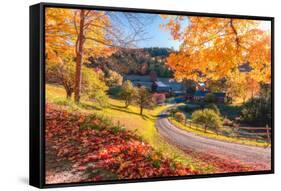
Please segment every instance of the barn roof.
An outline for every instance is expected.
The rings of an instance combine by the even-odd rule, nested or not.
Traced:
[[[170,87],[161,81],[157,81],[154,83],[156,83],[158,87]]]
[[[211,92],[207,91],[197,90],[194,94],[194,96],[203,97],[207,96],[205,95]],[[225,93],[221,92],[216,92],[218,93],[212,93],[215,97],[219,98],[220,97],[225,97]]]
[[[194,96],[197,96],[200,97],[198,96],[203,97],[208,93],[207,91],[197,90],[196,92],[195,90]]]
[[[216,92],[218,93],[214,93],[212,94],[216,97],[225,97],[225,93],[221,92]]]

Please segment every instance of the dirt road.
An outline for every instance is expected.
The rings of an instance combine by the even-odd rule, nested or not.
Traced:
[[[266,148],[251,146],[221,141],[200,136],[190,132],[185,131],[181,129],[170,123],[167,117],[166,111],[163,111],[159,116],[156,122],[156,127],[159,133],[164,137],[171,143],[183,150],[190,153],[194,153],[199,155],[206,160],[220,160],[221,165],[230,165],[237,164],[249,167],[252,170],[270,170],[271,166],[271,148]]]

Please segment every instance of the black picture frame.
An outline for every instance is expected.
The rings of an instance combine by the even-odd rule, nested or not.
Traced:
[[[110,184],[155,181],[172,180],[187,179],[202,178],[217,177],[240,176],[248,175],[269,174],[274,173],[274,17],[255,16],[208,13],[187,12],[181,11],[161,10],[145,9],[141,9],[118,7],[110,7],[86,5],[62,4],[52,3],[41,3],[30,6],[30,87],[30,107],[29,111],[30,117],[29,159],[29,184],[39,188],[50,188],[57,187],[78,186],[89,185]],[[89,182],[52,184],[45,184],[45,144],[44,140],[45,136],[45,67],[45,46],[44,31],[45,13],[44,11],[46,7],[68,8],[85,9],[90,9],[110,11],[117,11],[143,13],[172,14],[173,15],[198,16],[209,17],[232,18],[249,19],[271,21],[271,78],[272,114],[271,159],[271,170],[246,172],[228,173],[214,174],[194,175],[175,177],[148,178],[142,179],[123,180],[111,181]]]

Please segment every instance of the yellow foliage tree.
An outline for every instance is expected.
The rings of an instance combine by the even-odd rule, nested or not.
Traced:
[[[73,38],[74,30],[72,20],[71,21],[72,13],[70,9],[68,9],[46,8],[45,17],[45,43],[46,57],[47,61],[56,62],[60,62],[58,63],[63,64],[63,57],[69,57],[69,55],[73,56],[74,47],[72,42]]]
[[[141,40],[137,37],[142,36],[143,32],[142,27],[146,25],[142,20],[147,20],[146,17],[137,17],[133,14],[129,13],[120,14],[106,11],[100,11],[81,9],[48,8],[46,7],[45,37],[46,41],[45,45],[46,49],[46,61],[63,65],[67,64],[71,59],[76,62],[75,77],[75,85],[74,92],[75,101],[79,103],[82,86],[82,67],[85,60],[89,57],[94,57],[107,56],[116,51],[116,48],[131,46],[136,41]],[[123,24],[128,29],[127,23],[132,29],[132,33],[124,32],[120,29]],[[128,20],[126,24],[124,24],[124,19]],[[123,16],[123,18],[118,18],[119,16]]]
[[[94,56],[106,55],[112,52],[109,48],[111,41],[106,39],[106,33],[110,31],[110,24],[108,16],[102,11],[84,10],[76,9],[46,8],[45,37],[46,57],[47,61],[62,65],[69,64],[71,60],[75,60],[76,64],[74,85],[75,101],[79,103],[82,81],[82,67],[83,59],[89,55]]]
[[[175,73],[175,77],[178,79],[192,79],[197,81],[216,80],[224,78],[235,80],[239,74],[239,66],[244,63],[249,63],[252,70],[248,72],[248,77],[258,82],[263,82],[270,83],[271,75],[271,38],[269,32],[260,29],[261,21],[241,19],[223,18],[199,17],[189,17],[189,24],[184,29],[181,25],[182,21],[185,17],[166,16],[163,18],[169,21],[164,26],[165,29],[169,31],[175,40],[179,40],[181,43],[179,51],[170,55],[167,60],[168,65]]]

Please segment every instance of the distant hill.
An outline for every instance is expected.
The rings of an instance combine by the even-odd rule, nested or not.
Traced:
[[[173,52],[175,51],[169,48],[168,48],[152,47],[150,48],[144,48],[143,50],[148,52],[152,57],[161,56],[166,57],[172,52]]]
[[[100,57],[98,58],[90,57],[88,61],[88,66],[90,67],[99,68],[103,70],[111,69],[121,74],[133,74],[146,75],[150,73],[151,71],[155,71],[159,77],[171,77],[172,73],[165,64],[166,59],[173,50],[168,48],[151,47],[153,48],[145,48],[123,49],[119,50],[108,57]]]

